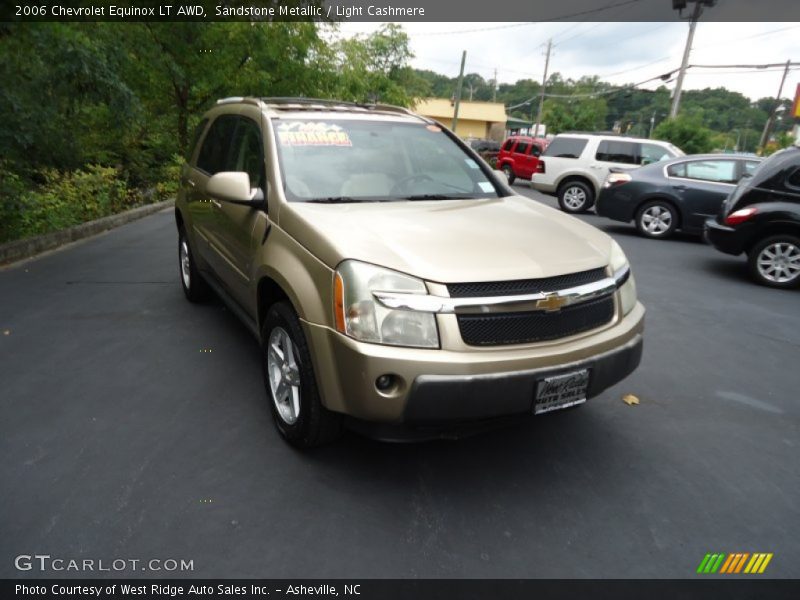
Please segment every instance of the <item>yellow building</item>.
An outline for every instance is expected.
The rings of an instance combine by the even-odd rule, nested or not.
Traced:
[[[505,127],[507,119],[503,103],[467,101],[462,100],[460,104],[456,134],[463,138],[474,138],[489,139],[492,125],[499,125],[501,132]],[[429,98],[418,101],[414,108],[415,112],[438,121],[452,129],[452,124],[454,113],[454,102],[449,99],[439,98]]]

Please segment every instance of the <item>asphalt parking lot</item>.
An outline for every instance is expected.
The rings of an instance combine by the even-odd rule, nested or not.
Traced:
[[[192,577],[514,577],[690,578],[706,552],[774,552],[767,576],[800,577],[800,460],[800,371],[800,292],[771,290],[750,283],[742,258],[726,257],[692,237],[656,242],[638,237],[633,228],[588,215],[581,217],[617,238],[630,258],[647,315],[644,359],[635,375],[583,406],[464,440],[401,445],[378,443],[350,434],[340,443],[304,455],[287,447],[274,430],[262,385],[256,341],[220,303],[192,307],[184,299],[178,281],[175,226],[169,210],[40,258],[0,270],[0,516],[0,577],[83,576],[87,573],[20,572],[14,568],[14,556],[37,553],[66,558],[192,559]],[[554,206],[522,183],[516,190]],[[638,407],[621,402],[628,392],[641,398]]]

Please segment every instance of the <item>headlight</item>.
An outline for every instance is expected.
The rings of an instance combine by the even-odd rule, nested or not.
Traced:
[[[619,289],[619,298],[622,314],[626,315],[635,307],[637,300],[637,296],[635,282],[632,271],[627,280]],[[609,266],[612,274],[629,265],[627,258],[618,243],[612,240],[610,260]]]
[[[430,348],[439,348],[439,341],[435,315],[431,313],[390,309],[377,302],[373,296],[372,291],[388,291],[427,294],[427,290],[422,280],[395,271],[348,259],[340,264],[335,274],[334,287],[334,310],[336,329],[360,341],[391,345]]]

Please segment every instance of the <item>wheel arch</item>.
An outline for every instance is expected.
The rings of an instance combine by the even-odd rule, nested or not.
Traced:
[[[599,195],[600,190],[595,184],[593,180],[588,175],[580,173],[567,173],[557,180],[555,187],[556,193],[558,194],[563,186],[571,182],[581,182],[587,184],[593,191],[595,201]]]
[[[749,255],[755,246],[768,237],[779,235],[789,235],[800,239],[800,224],[786,221],[771,222],[765,225],[754,235],[748,240],[744,248],[745,254]]]

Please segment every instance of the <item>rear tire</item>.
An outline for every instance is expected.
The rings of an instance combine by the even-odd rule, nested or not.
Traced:
[[[276,428],[287,442],[300,449],[310,448],[334,441],[342,435],[342,416],[326,409],[321,402],[313,369],[309,348],[298,318],[291,305],[285,302],[278,302],[269,308],[262,331],[262,362],[265,386]]]
[[[785,289],[800,286],[800,238],[791,235],[781,234],[766,238],[757,243],[748,254],[748,264],[751,275],[756,282],[766,286]]]
[[[638,211],[636,218],[636,226],[639,232],[644,236],[653,239],[665,239],[671,236],[677,228],[679,219],[676,208],[668,202],[658,200],[646,202]]]
[[[515,182],[516,176],[513,171],[513,169],[510,164],[506,163],[508,164],[503,165],[502,170],[505,174],[508,180],[508,184],[511,185]]]
[[[558,189],[557,193],[559,206],[565,212],[572,214],[584,213],[594,205],[594,191],[591,186],[581,181],[573,180],[562,184]]]
[[[185,229],[182,225],[179,229],[178,251],[179,265],[179,277],[183,291],[187,299],[193,303],[199,303],[205,300],[209,297],[211,291],[208,283],[204,280],[197,267]]]

